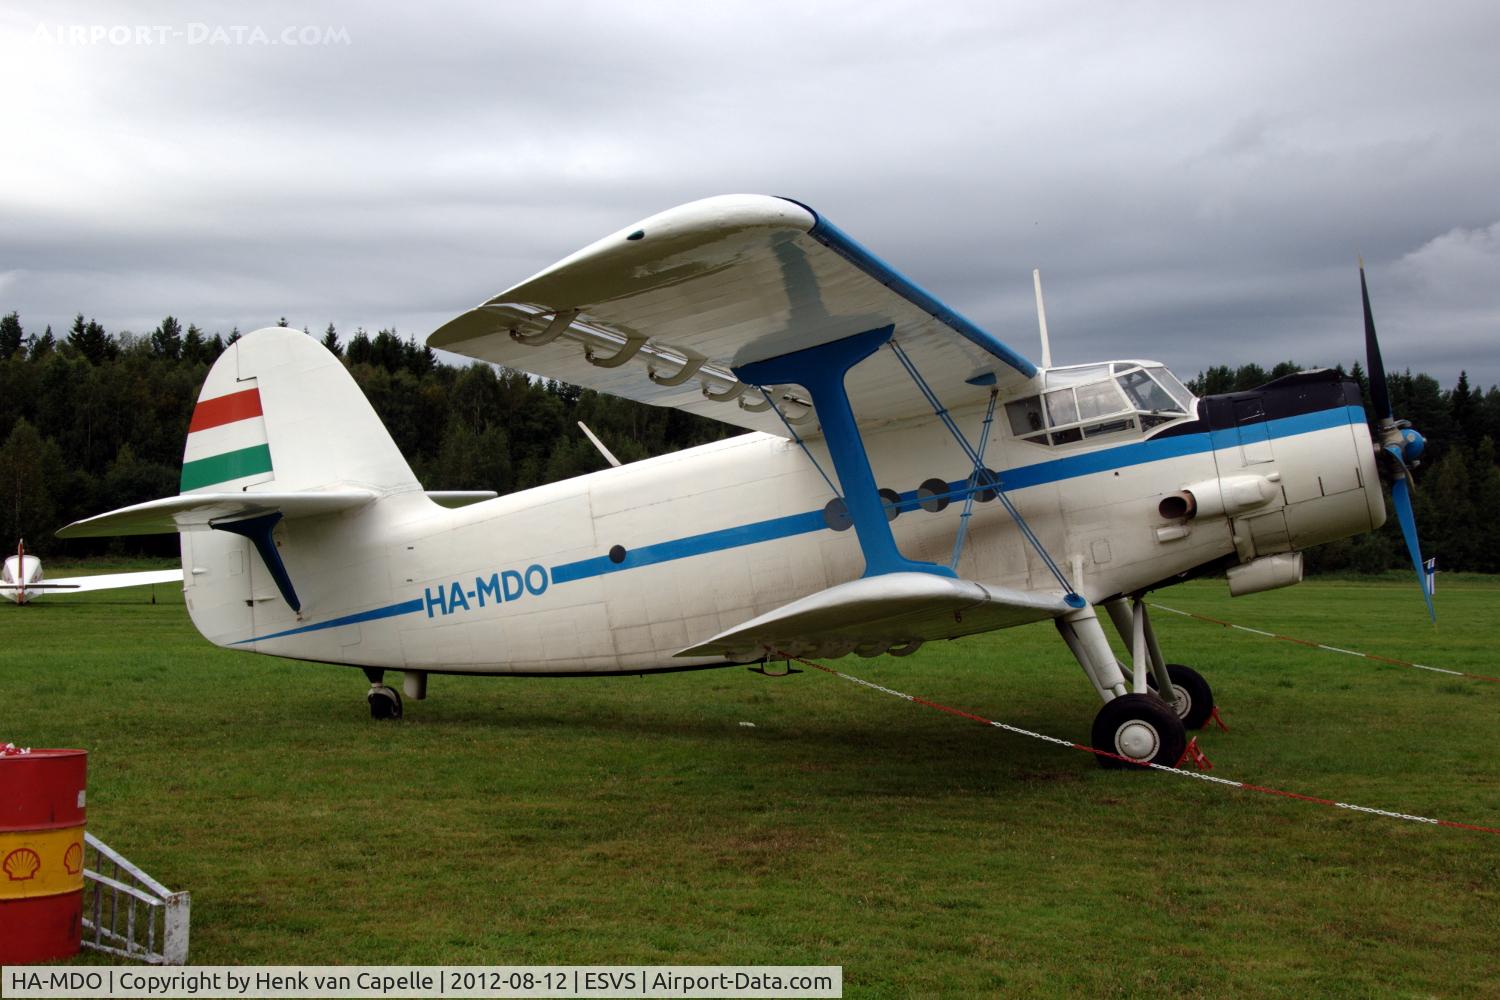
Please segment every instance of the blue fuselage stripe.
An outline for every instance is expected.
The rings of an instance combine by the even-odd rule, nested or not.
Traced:
[[[1021,489],[1147,463],[1236,447],[1240,444],[1239,430],[1234,428],[1151,439],[1132,444],[1005,470],[1001,474],[1002,485],[1007,491]],[[1269,421],[1264,424],[1269,438],[1282,438],[1365,422],[1366,417],[1361,407],[1332,408]]]
[[[554,584],[569,582],[619,571],[809,533],[826,527],[822,511],[818,510],[729,528],[645,546],[627,551],[623,560],[616,564],[605,555],[551,567],[551,579]]]
[[[423,599],[418,598],[370,610],[356,613],[314,624],[290,629],[264,636],[238,641],[234,645],[258,641],[264,641],[354,624],[422,611],[424,607]]]
[[[629,550],[618,564],[605,555],[552,566],[551,583],[561,584],[631,569],[792,537],[827,529],[821,509],[665,541]],[[1013,491],[1153,462],[1237,447],[1240,441],[1238,429],[1219,430],[1159,438],[1005,470],[1000,474],[1002,489]],[[1265,422],[1266,434],[1271,440],[1366,422],[1363,408],[1351,406],[1332,408]],[[233,645],[269,640],[423,611],[425,606],[421,597],[379,608],[239,642]],[[917,502],[915,490],[901,493],[902,509],[911,509]],[[967,478],[949,484],[952,491],[964,488]]]

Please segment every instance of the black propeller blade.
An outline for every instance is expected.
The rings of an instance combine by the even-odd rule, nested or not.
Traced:
[[[1431,619],[1435,624],[1436,617],[1431,595],[1427,585],[1424,565],[1417,535],[1411,494],[1412,480],[1409,465],[1421,452],[1424,442],[1420,434],[1403,426],[1395,419],[1389,396],[1388,386],[1373,319],[1362,258],[1359,265],[1368,369],[1372,402],[1376,413],[1374,436],[1377,448],[1390,459],[1386,464],[1390,471],[1393,506]]]
[[[1385,372],[1379,348],[1368,291],[1363,260],[1359,258],[1359,271],[1362,299],[1368,374],[1372,401],[1378,419],[1384,421],[1394,421]]]

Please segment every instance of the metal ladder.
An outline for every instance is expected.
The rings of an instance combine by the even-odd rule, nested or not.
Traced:
[[[90,833],[86,833],[82,945],[86,948],[148,964],[181,965],[187,961],[189,943],[190,895],[187,891],[173,893]]]

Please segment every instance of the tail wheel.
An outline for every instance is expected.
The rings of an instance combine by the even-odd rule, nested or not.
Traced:
[[[395,720],[402,718],[403,710],[401,696],[396,690],[383,685],[379,685],[371,688],[367,695],[367,699],[372,719],[381,720]]]
[[[1106,703],[1095,718],[1092,729],[1092,746],[1112,756],[1097,756],[1098,764],[1107,769],[1118,769],[1151,764],[1174,767],[1185,752],[1187,739],[1183,723],[1171,706],[1153,694],[1126,694]]]
[[[1215,705],[1213,693],[1209,683],[1195,669],[1179,664],[1167,664],[1166,669],[1174,689],[1173,698],[1168,701],[1182,720],[1186,730],[1201,730],[1212,716]],[[1157,690],[1155,676],[1148,676],[1148,685],[1153,692]]]

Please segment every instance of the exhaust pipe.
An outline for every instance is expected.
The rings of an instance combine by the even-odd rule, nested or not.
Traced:
[[[1193,519],[1197,517],[1236,516],[1268,504],[1280,494],[1278,484],[1267,476],[1247,475],[1205,481],[1188,485],[1180,491],[1164,497],[1158,504],[1158,514],[1165,520]]]

